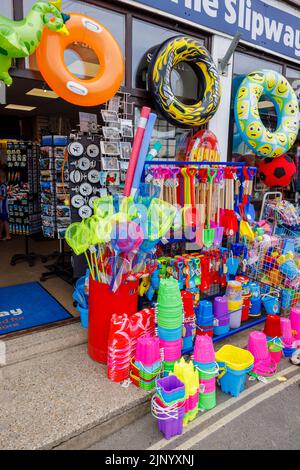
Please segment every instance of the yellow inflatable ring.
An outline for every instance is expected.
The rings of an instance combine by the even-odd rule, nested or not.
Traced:
[[[124,63],[121,51],[115,39],[105,27],[95,20],[84,15],[73,13],[68,13],[71,16],[66,25],[70,35],[64,36],[60,35],[53,31],[45,30],[44,31],[41,43],[37,51],[37,60],[40,72],[47,83],[61,98],[73,104],[81,106],[96,106],[106,102],[114,96],[121,85],[124,73]],[[96,54],[99,60],[100,67],[96,76],[91,79],[85,80],[80,79],[72,74],[67,67],[64,60],[64,52],[67,47],[74,42],[87,44]]]
[[[154,55],[150,64],[148,79],[148,87],[154,101],[158,110],[168,121],[177,126],[184,127],[197,127],[206,123],[213,117],[217,110],[220,102],[221,93],[220,80],[218,72],[214,63],[209,53],[199,40],[186,36],[176,36],[176,37],[166,40],[158,49]],[[171,85],[171,74],[173,67],[181,62],[188,62],[195,70],[200,80],[202,79],[204,92],[200,101],[193,105],[186,105],[180,101],[173,93]]]
[[[241,136],[247,145],[253,150],[255,154],[265,157],[273,158],[278,157],[288,152],[296,140],[299,128],[299,107],[296,95],[286,78],[277,72],[270,70],[259,70],[251,73],[244,79],[239,88],[235,100],[235,118],[237,126]],[[278,120],[276,132],[269,132],[265,127],[261,120],[259,113],[258,104],[260,99],[263,95],[268,97],[274,104]]]

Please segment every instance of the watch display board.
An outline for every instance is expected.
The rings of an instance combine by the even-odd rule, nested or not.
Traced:
[[[10,230],[12,234],[25,235],[29,235],[37,233],[41,230],[41,220],[39,196],[39,164],[38,160],[39,154],[39,146],[30,142],[7,142],[7,167],[8,171],[7,175],[8,185],[8,203]]]

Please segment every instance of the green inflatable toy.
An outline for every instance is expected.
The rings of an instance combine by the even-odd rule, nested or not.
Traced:
[[[71,17],[61,12],[61,0],[57,0],[52,2],[45,2],[39,1],[34,4],[26,17],[20,21],[14,21],[5,17],[0,16],[0,79],[9,87],[12,83],[12,79],[8,72],[11,66],[12,59],[28,57],[34,53],[40,44],[44,27],[62,34],[69,35],[65,22]]]

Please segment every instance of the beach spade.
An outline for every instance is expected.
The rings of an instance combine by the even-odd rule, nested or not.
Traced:
[[[243,204],[239,204],[239,209],[242,219],[240,222],[240,227],[239,231],[240,237],[246,237],[248,240],[253,241],[254,239],[254,233],[246,219],[246,217]]]
[[[208,248],[212,246],[214,242],[215,233],[215,229],[211,228],[210,227],[211,210],[212,194],[212,185],[217,172],[217,170],[215,169],[209,169],[208,172],[208,177],[209,191],[207,205],[207,228],[203,230],[203,242],[204,246]]]
[[[220,226],[220,179],[219,179],[217,187],[217,225],[215,229],[214,244],[215,247],[220,247],[222,242],[224,231],[224,227]]]

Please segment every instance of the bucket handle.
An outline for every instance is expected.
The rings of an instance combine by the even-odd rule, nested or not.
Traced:
[[[195,368],[200,372],[205,373],[209,375],[212,375],[213,376],[218,374],[220,369],[220,368],[217,362],[213,363],[215,364],[215,368],[213,372],[208,372],[207,370],[203,370],[199,368],[199,367],[195,365]]]
[[[227,372],[227,368],[226,363],[223,367],[219,367],[219,371],[223,371],[218,375],[217,379],[221,379]]]

